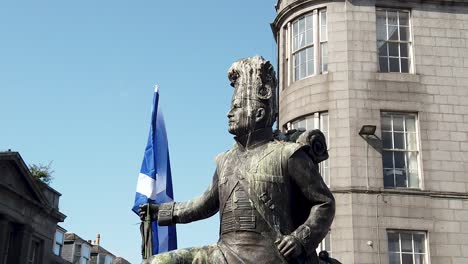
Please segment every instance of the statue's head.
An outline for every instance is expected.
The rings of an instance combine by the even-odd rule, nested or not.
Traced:
[[[276,118],[276,86],[277,82],[274,69],[270,62],[259,56],[254,56],[237,61],[231,66],[228,72],[228,77],[234,89],[234,93],[232,99],[231,109],[228,113],[229,125],[229,132],[237,136],[243,136],[255,130],[263,128],[271,128]]]

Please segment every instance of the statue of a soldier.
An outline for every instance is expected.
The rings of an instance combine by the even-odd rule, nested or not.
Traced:
[[[328,232],[334,216],[335,206],[333,196],[323,181],[318,170],[318,158],[314,156],[314,145],[303,144],[274,140],[272,129],[276,116],[276,81],[274,69],[270,63],[258,55],[235,62],[229,70],[228,75],[231,84],[234,88],[231,109],[228,113],[229,132],[235,136],[235,145],[228,151],[217,156],[216,161],[217,167],[211,184],[203,194],[188,202],[176,203],[153,204],[140,207],[140,216],[143,220],[149,210],[152,219],[157,219],[160,225],[170,225],[178,223],[187,223],[210,217],[220,211],[220,239],[215,245],[176,250],[154,256],[149,259],[147,263],[253,263],[257,264],[270,263],[319,263],[315,249]]]

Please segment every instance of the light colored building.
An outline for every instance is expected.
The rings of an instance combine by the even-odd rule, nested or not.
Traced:
[[[345,263],[373,264],[414,263],[449,264],[468,263],[468,1],[436,1],[350,0],[346,1],[278,0],[276,7],[277,15],[272,27],[278,46],[279,102],[279,125],[281,129],[305,127],[323,129],[327,135],[330,158],[321,168],[325,180],[333,192],[337,202],[336,217],[326,244],[322,247],[331,250],[331,255]],[[376,126],[375,135],[358,134],[364,125]]]

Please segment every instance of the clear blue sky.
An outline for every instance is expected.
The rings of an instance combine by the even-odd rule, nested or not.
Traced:
[[[277,0],[203,1],[89,1],[1,1],[0,6],[0,122],[0,150],[12,149],[19,152],[27,164],[52,162],[55,179],[51,186],[61,192],[60,209],[67,217],[62,226],[86,239],[94,239],[97,233],[101,234],[102,246],[134,263],[140,263],[139,218],[130,211],[133,202],[137,178],[147,137],[154,83],[158,83],[167,126],[172,166],[175,197],[177,201],[186,200],[198,195],[209,185],[215,167],[213,159],[217,153],[227,150],[234,143],[227,131],[227,118],[232,90],[226,77],[227,70],[234,60],[258,54],[276,63],[276,48],[269,24],[275,17],[274,5]],[[178,226],[178,239],[180,248],[217,242],[219,221],[216,215],[209,220]]]

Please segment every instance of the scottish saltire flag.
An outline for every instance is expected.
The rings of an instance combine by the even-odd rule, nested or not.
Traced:
[[[158,105],[159,97],[158,86],[155,86],[151,123],[148,139],[138,179],[136,191],[135,202],[132,210],[138,214],[138,208],[141,204],[150,203],[161,203],[173,201],[173,192],[170,165],[168,145],[167,137],[163,115]],[[158,226],[156,222],[152,222],[150,230],[152,239],[150,245],[152,245],[152,254],[156,254],[172,250],[177,248],[176,231],[175,226]]]

